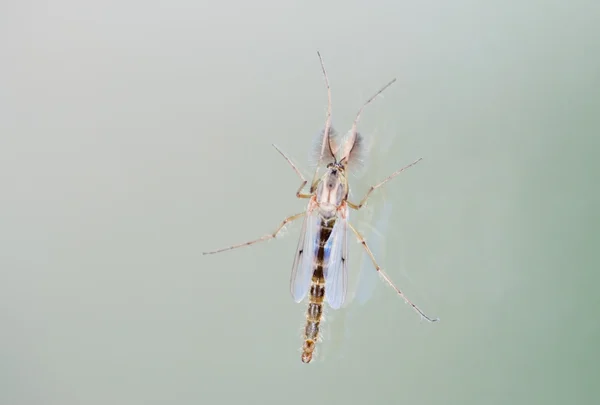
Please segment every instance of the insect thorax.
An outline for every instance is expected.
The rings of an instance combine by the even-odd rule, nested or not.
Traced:
[[[328,209],[335,210],[340,206],[347,197],[348,191],[348,186],[343,167],[338,165],[329,165],[327,172],[322,177],[317,187],[316,194],[316,198],[319,205],[323,210],[327,211]]]

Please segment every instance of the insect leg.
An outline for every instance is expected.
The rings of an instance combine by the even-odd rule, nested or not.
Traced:
[[[434,322],[439,321],[439,318],[431,318],[428,316],[420,309],[406,297],[402,291],[396,287],[389,277],[385,274],[381,268],[377,263],[375,258],[373,254],[368,246],[366,241],[362,235],[348,222],[349,227],[350,227],[358,239],[358,240],[363,246],[370,257],[375,268],[382,276],[384,279],[405,301],[407,303],[423,318],[430,322]]]
[[[381,182],[376,185],[371,186],[364,198],[363,198],[359,204],[355,204],[349,201],[346,202],[352,209],[358,210],[363,207],[371,193],[375,190],[379,188],[405,170],[411,167],[423,159],[421,157],[415,161],[405,166],[393,173]]]
[[[234,245],[224,248],[212,251],[202,253],[203,255],[219,253],[225,251],[230,250],[241,247],[248,246],[260,242],[272,239],[274,239],[284,226],[289,223],[305,215],[307,213],[303,211],[303,212],[290,216],[284,219],[277,229],[271,234],[266,235],[254,240]]]
[[[304,187],[307,183],[307,181],[288,156],[285,155],[277,146],[273,144],[273,146],[286,160],[291,166],[296,173],[300,178],[302,182],[295,195],[299,198],[309,198],[313,195],[301,193]]]

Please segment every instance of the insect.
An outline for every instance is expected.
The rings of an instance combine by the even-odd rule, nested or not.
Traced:
[[[344,304],[347,290],[347,260],[348,256],[347,240],[348,230],[351,230],[370,258],[375,269],[392,288],[423,318],[432,323],[440,319],[428,316],[405,296],[394,284],[378,264],[365,239],[349,221],[349,209],[359,210],[364,206],[371,193],[382,186],[405,170],[420,162],[420,158],[396,171],[379,183],[370,187],[363,199],[357,204],[348,201],[349,187],[347,174],[357,162],[364,148],[363,138],[357,131],[357,125],[363,109],[397,80],[392,80],[366,101],[358,111],[348,135],[342,140],[331,126],[331,92],[327,75],[320,53],[318,54],[328,94],[328,104],[325,127],[320,138],[317,167],[307,194],[303,191],[308,182],[289,157],[284,154],[277,146],[273,145],[293,169],[301,180],[301,184],[296,193],[297,198],[309,200],[305,211],[285,218],[274,232],[256,239],[202,254],[214,254],[276,238],[280,231],[289,223],[300,218],[304,218],[300,237],[293,264],[290,283],[291,294],[296,302],[301,302],[308,295],[309,299],[301,358],[303,363],[308,363],[312,360],[324,311],[324,300],[333,309],[338,309]],[[319,177],[319,168],[326,162],[324,174]]]

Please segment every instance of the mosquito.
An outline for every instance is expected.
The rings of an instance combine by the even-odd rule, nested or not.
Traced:
[[[206,252],[202,254],[214,254],[274,239],[287,224],[300,218],[304,219],[291,273],[290,288],[293,299],[298,303],[309,297],[301,359],[303,363],[311,362],[319,336],[319,332],[324,310],[323,305],[325,300],[331,309],[339,309],[344,303],[347,291],[347,259],[348,255],[347,238],[349,228],[369,256],[375,269],[406,303],[424,319],[434,323],[440,319],[430,317],[405,296],[381,268],[362,234],[349,221],[349,209],[360,210],[373,192],[407,169],[418,163],[421,158],[399,169],[377,184],[370,187],[363,199],[357,204],[348,200],[349,188],[347,173],[358,163],[365,147],[362,136],[357,131],[357,126],[362,110],[397,80],[391,80],[364,103],[358,111],[348,135],[342,140],[331,126],[331,92],[328,78],[321,55],[317,52],[325,81],[328,97],[328,103],[325,127],[319,140],[317,167],[308,193],[303,192],[308,182],[289,157],[275,145],[273,146],[289,164],[301,180],[301,184],[296,193],[297,198],[309,200],[305,211],[290,216],[284,219],[274,232],[256,239],[217,250]],[[325,162],[325,173],[319,177],[319,170]]]

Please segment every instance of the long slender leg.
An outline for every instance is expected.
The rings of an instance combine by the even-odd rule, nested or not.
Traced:
[[[266,235],[254,240],[234,245],[224,248],[212,251],[202,253],[203,255],[219,253],[225,251],[230,250],[241,247],[248,246],[260,242],[272,239],[274,239],[277,235],[282,229],[285,225],[305,215],[307,212],[302,212],[297,214],[290,216],[284,219],[277,229],[271,234]]]
[[[406,297],[402,291],[396,287],[389,277],[385,274],[381,268],[377,263],[375,258],[373,254],[368,246],[366,241],[362,235],[348,222],[348,224],[360,242],[363,246],[370,257],[375,268],[383,277],[385,280],[405,301],[407,303],[422,317],[430,322],[434,322],[439,321],[439,318],[431,318],[428,316],[420,309]]]
[[[359,204],[355,204],[349,201],[346,202],[352,209],[358,210],[363,207],[371,193],[378,188],[382,187],[386,183],[392,179],[405,170],[413,166],[423,159],[421,157],[415,161],[403,167],[392,174],[375,186],[371,186],[364,198],[363,198]]]
[[[309,194],[305,194],[301,192],[307,183],[307,181],[288,156],[283,153],[275,144],[271,145],[281,154],[292,167],[293,169],[300,178],[302,182],[295,195],[299,198],[309,198],[313,195]]]

